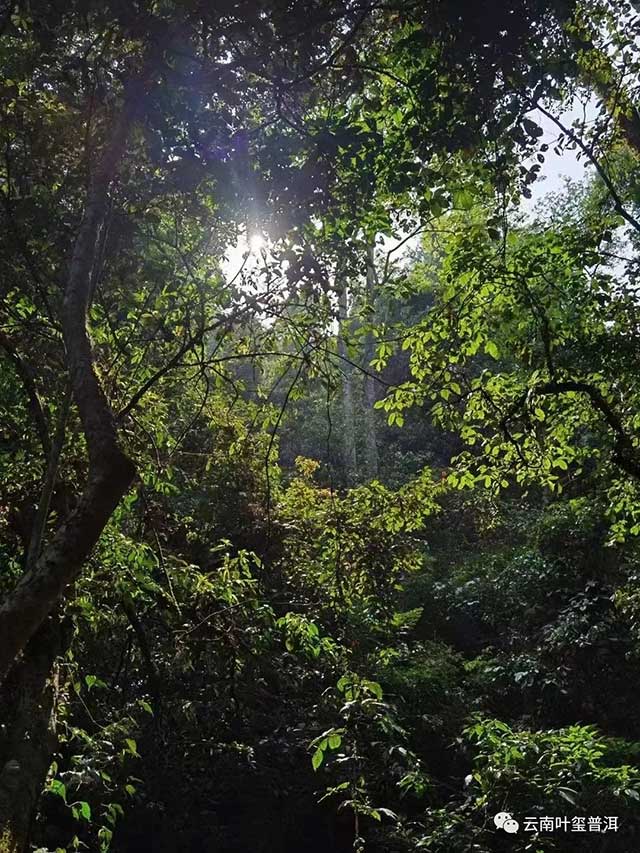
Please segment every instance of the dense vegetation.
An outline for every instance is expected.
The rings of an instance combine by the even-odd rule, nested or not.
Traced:
[[[640,348],[640,18],[627,0],[448,0],[181,0],[5,0],[0,12],[0,853],[95,851],[119,853],[356,853],[631,852],[640,846],[640,388],[637,377]],[[562,185],[553,175],[578,162],[585,178]],[[546,174],[554,191],[538,191]]]

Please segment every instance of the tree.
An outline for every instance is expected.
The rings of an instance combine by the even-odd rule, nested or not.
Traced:
[[[292,4],[223,3],[211,11],[198,4],[88,4],[80,0],[65,7],[37,2],[12,4],[1,16],[2,223],[1,394],[7,405],[1,528],[7,533],[0,611],[0,680],[14,708],[2,746],[1,849],[22,850],[49,758],[48,733],[55,718],[56,655],[73,656],[65,616],[81,605],[98,620],[100,593],[94,586],[87,600],[74,587],[94,579],[95,557],[113,588],[130,651],[135,639],[139,679],[154,700],[165,700],[155,657],[162,628],[149,631],[149,614],[159,599],[173,607],[167,625],[195,601],[190,632],[201,630],[200,592],[217,608],[243,609],[243,628],[224,623],[212,639],[230,646],[211,669],[212,679],[230,666],[233,691],[239,666],[264,652],[257,642],[245,649],[243,633],[280,630],[307,655],[335,650],[309,619],[256,617],[262,606],[246,556],[212,558],[207,537],[186,529],[196,518],[198,529],[219,538],[225,526],[262,552],[292,547],[274,533],[275,500],[282,498],[274,457],[287,407],[306,383],[331,382],[350,360],[341,335],[335,342],[336,309],[344,315],[345,283],[364,282],[367,305],[383,294],[407,295],[391,263],[383,264],[375,295],[371,246],[376,234],[403,243],[421,233],[454,230],[441,247],[430,241],[429,312],[414,328],[402,330],[414,377],[383,403],[399,427],[405,407],[419,399],[440,424],[482,450],[444,482],[506,486],[505,470],[515,467],[520,482],[560,486],[565,472],[600,466],[609,458],[629,477],[606,479],[616,506],[632,518],[638,469],[632,361],[635,332],[634,258],[619,279],[608,259],[626,249],[614,232],[624,226],[636,232],[634,169],[636,91],[626,72],[637,67],[629,5],[621,24],[608,3],[527,2],[521,4],[306,2]],[[424,511],[433,484],[427,475],[395,497],[376,482],[339,502],[331,490],[317,499],[309,484],[295,510],[312,518],[313,539],[296,553],[310,564],[303,588],[308,603],[322,590],[349,604],[335,631],[368,622],[363,641],[411,623],[385,615],[394,595],[375,572],[396,574],[395,538],[409,499]],[[573,147],[592,163],[601,181],[582,206],[529,227],[509,221],[509,205],[527,195],[544,158],[538,114],[557,124],[561,147]],[[358,703],[353,722],[353,766],[368,762],[358,742],[358,726],[393,730],[393,715],[369,709],[381,696],[364,657],[363,674],[349,671],[337,690]],[[368,327],[363,347],[364,433],[369,476],[378,474],[371,371],[373,335]],[[585,86],[601,95],[602,107],[595,129],[566,125],[560,111]],[[233,275],[222,274],[224,252],[258,231],[269,239],[264,252],[247,252]],[[363,821],[377,818],[365,784],[358,776],[347,781],[358,839]],[[264,481],[252,456],[243,477],[223,464],[252,440],[257,422]],[[178,599],[164,553],[191,560]],[[354,456],[349,381],[344,383],[346,455]],[[180,511],[146,495],[174,495],[176,477],[190,509]],[[301,590],[271,552],[286,601]],[[206,519],[206,503],[238,509],[239,522],[223,512],[215,525]],[[381,367],[394,348],[381,332],[376,364]],[[339,524],[353,527],[357,551],[342,544]],[[318,740],[316,755],[334,747],[336,733]],[[342,566],[353,569],[353,589],[342,588]],[[246,410],[240,426],[228,413],[241,404]],[[608,374],[595,363],[604,353],[611,360]],[[267,503],[264,519],[252,501]],[[106,824],[98,841],[110,843]]]
[[[269,27],[248,3],[219,20],[199,16],[190,7],[169,9],[165,18],[149,12],[129,16],[116,5],[94,13],[81,5],[60,16],[53,9],[32,22],[16,12],[5,38],[6,50],[14,50],[14,75],[6,89],[6,137],[5,212],[17,235],[26,223],[17,223],[17,206],[25,207],[23,187],[39,187],[25,151],[41,143],[42,115],[68,137],[84,127],[73,149],[57,156],[72,164],[61,186],[45,184],[45,202],[34,206],[40,223],[63,198],[75,221],[50,260],[53,281],[43,283],[33,259],[33,248],[14,239],[9,248],[9,263],[29,269],[33,280],[24,295],[19,288],[11,292],[15,300],[28,299],[27,312],[51,305],[57,283],[63,281],[64,296],[47,320],[56,341],[57,359],[64,341],[64,359],[87,446],[87,481],[75,506],[34,565],[27,570],[0,609],[0,671],[3,675],[68,585],[75,578],[134,475],[134,465],[119,436],[117,418],[98,375],[86,324],[101,276],[110,276],[114,254],[126,243],[126,224],[136,209],[159,211],[162,202],[231,175],[242,204],[227,221],[232,230],[246,204],[260,205],[249,161],[248,132],[241,128],[253,110],[265,111],[263,96],[276,70],[295,76],[314,71],[350,10],[307,7],[299,13],[319,14],[319,26],[311,42],[306,34],[290,38],[299,18],[282,19],[275,8]],[[196,328],[190,310],[179,321],[184,330],[182,342],[121,408],[118,419],[122,423],[158,379],[201,345],[206,335],[230,320],[219,318],[210,327],[202,314]],[[240,79],[255,96],[240,112],[229,87]],[[211,215],[215,221],[224,210],[223,201],[213,210],[184,209],[195,226]],[[261,77],[254,74],[258,58],[246,56],[262,38]],[[152,343],[157,345],[173,335],[159,323]],[[216,96],[225,104],[221,112],[206,110],[206,100]],[[109,226],[115,219],[122,228],[119,241],[109,237]],[[54,47],[50,37],[56,29],[65,34]],[[236,61],[221,64],[229,50],[236,53]],[[145,137],[140,138],[138,120],[144,121]],[[66,273],[64,245],[68,247],[69,261]],[[81,187],[89,182],[85,199]],[[21,120],[28,116],[27,132]]]

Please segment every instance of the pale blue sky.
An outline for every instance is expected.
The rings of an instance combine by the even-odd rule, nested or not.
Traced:
[[[582,180],[588,172],[586,157],[579,161],[576,157],[576,151],[566,150],[557,155],[554,150],[560,131],[556,125],[547,117],[536,111],[531,113],[531,118],[541,126],[544,132],[541,141],[549,145],[549,150],[545,154],[545,161],[541,168],[540,179],[531,186],[532,198],[528,200],[523,198],[522,206],[525,211],[531,211],[540,200],[550,193],[556,193],[564,188],[567,179],[576,180]],[[588,102],[586,106],[581,103],[576,102],[573,107],[561,115],[560,119],[564,125],[570,127],[575,120],[591,122],[595,118],[597,111],[594,103]]]

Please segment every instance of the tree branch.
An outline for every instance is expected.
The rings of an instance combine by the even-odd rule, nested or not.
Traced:
[[[4,350],[11,361],[22,383],[28,398],[31,413],[45,457],[49,457],[51,450],[51,444],[48,420],[44,412],[36,386],[33,370],[26,360],[20,355],[15,345],[7,335],[0,330],[0,347]]]
[[[633,478],[640,480],[640,461],[635,454],[636,452],[630,437],[626,431],[622,420],[598,388],[587,382],[575,381],[563,381],[546,383],[536,388],[534,393],[545,394],[560,394],[570,392],[584,393],[588,396],[594,408],[600,412],[615,436],[613,460],[618,466]]]
[[[617,466],[634,479],[640,480],[640,459],[631,439],[624,426],[622,419],[599,389],[590,383],[576,380],[547,382],[533,387],[529,393],[541,395],[560,395],[566,393],[579,393],[587,395],[594,409],[600,412],[615,437],[612,459]],[[506,429],[509,422],[526,401],[528,393],[520,396],[514,403],[501,421],[502,429]]]
[[[550,112],[545,109],[537,102],[531,102],[533,106],[558,127],[571,141],[575,143],[586,156],[597,172],[599,176],[607,188],[614,204],[615,209],[634,229],[640,233],[640,222],[631,214],[626,210],[620,197],[610,177],[604,169],[591,150],[578,136],[572,129],[568,127]]]
[[[99,538],[111,515],[133,479],[136,468],[120,447],[113,413],[95,371],[91,343],[87,329],[87,322],[92,286],[92,271],[95,260],[99,231],[107,211],[109,190],[125,151],[128,137],[162,50],[155,46],[141,74],[127,86],[122,110],[91,179],[83,218],[79,227],[69,268],[63,303],[63,329],[71,387],[79,413],[87,445],[89,466],[87,483],[75,509],[56,533],[51,542],[33,566],[25,572],[12,592],[0,607],[0,683],[5,678],[14,661],[80,570]]]
[[[51,500],[57,479],[61,456],[64,444],[71,400],[71,389],[68,387],[63,403],[50,452],[44,480],[28,546],[25,563],[25,570],[28,571],[34,567],[41,551]]]

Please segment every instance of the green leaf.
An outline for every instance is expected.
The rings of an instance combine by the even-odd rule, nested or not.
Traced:
[[[371,681],[363,682],[364,686],[374,695],[375,695],[377,699],[381,700],[383,696],[383,691],[381,686],[376,682]]]
[[[63,782],[57,779],[54,779],[50,782],[48,790],[55,795],[61,797],[66,803],[66,795],[67,797],[66,787]]]
[[[526,117],[522,119],[522,124],[524,128],[528,135],[532,137],[537,138],[543,135],[543,129],[534,121]]]
[[[558,790],[559,793],[562,797],[573,805],[578,806],[577,795],[578,797],[577,791],[569,788],[563,787],[559,787]]]
[[[491,340],[487,340],[484,347],[486,353],[496,360],[499,358],[499,350],[496,343]]]
[[[135,740],[131,738],[125,738],[125,742],[131,754],[138,756],[137,748],[137,744]]]
[[[398,819],[398,815],[390,809],[382,807],[378,807],[377,811],[382,815],[386,816],[395,821],[399,820]]]

